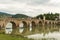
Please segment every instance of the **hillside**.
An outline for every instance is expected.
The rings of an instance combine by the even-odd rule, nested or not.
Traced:
[[[17,15],[13,15],[12,18],[28,18],[29,16],[22,14],[15,14]]]
[[[42,20],[44,15],[46,19],[49,20],[58,20],[59,18],[59,13],[54,13],[56,14],[50,13],[46,13],[48,14],[41,14],[35,17],[37,18],[41,18]]]
[[[28,18],[29,16],[22,14],[16,14],[14,15],[3,12],[0,12],[0,18],[10,17],[15,18]]]
[[[0,12],[0,18],[11,17],[12,15],[4,12]]]

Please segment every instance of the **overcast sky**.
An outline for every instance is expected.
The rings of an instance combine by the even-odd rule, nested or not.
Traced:
[[[21,14],[25,14],[29,16],[36,16],[40,14],[51,12],[56,13],[54,12],[60,13],[60,0],[0,0],[0,11],[5,12],[7,12],[11,14],[15,14],[20,13]]]

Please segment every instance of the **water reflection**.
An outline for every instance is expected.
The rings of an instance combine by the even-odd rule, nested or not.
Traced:
[[[24,24],[22,22],[19,26],[19,32],[22,33],[24,29],[24,25],[23,27]]]
[[[8,23],[5,28],[5,33],[7,34],[11,34],[12,30],[12,24],[10,23]]]
[[[58,32],[52,32],[54,33],[49,32],[49,33],[44,35],[44,33],[39,34],[29,35],[26,37],[31,38],[32,38],[36,40],[44,39],[45,37],[46,40],[50,40],[48,39],[53,40],[60,40],[60,33]]]
[[[22,32],[27,33],[28,36],[27,36],[28,38],[32,38],[36,40],[48,39],[47,40],[60,40],[60,25],[50,25],[50,24],[49,25],[40,25],[33,28],[32,28],[32,24],[30,24],[30,26],[28,28],[23,26],[25,24],[22,23],[19,25],[19,31],[21,34]],[[12,24],[11,23],[9,23],[6,25],[5,31],[6,31],[6,33],[9,33],[10,34],[12,32]],[[27,32],[27,29],[29,28],[29,31]],[[29,34],[33,34],[33,35],[29,35]],[[25,32],[24,31],[25,31]]]
[[[11,34],[12,30],[12,23],[8,23],[5,28],[5,33],[7,34]],[[27,29],[26,28],[23,23],[20,23],[19,28],[19,32],[21,33],[26,30],[23,29]],[[31,28],[29,30],[31,31],[32,30],[32,26],[31,23],[29,28]]]
[[[36,32],[35,31],[33,35],[29,35],[27,36],[28,38],[32,38],[36,40],[60,40],[60,25],[59,26],[58,25],[44,25],[44,26],[37,26],[35,30],[38,29],[38,32],[36,31]],[[37,33],[36,33],[37,32]]]
[[[5,29],[5,33],[7,34],[11,34],[12,30],[13,29]]]
[[[32,24],[30,24],[30,31],[32,31]]]

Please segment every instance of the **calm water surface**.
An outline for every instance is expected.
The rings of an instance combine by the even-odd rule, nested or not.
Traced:
[[[29,29],[31,34],[24,37],[26,37],[31,38],[37,40],[44,40],[42,39],[49,40],[60,40],[60,25],[51,25],[39,26],[35,27],[35,31],[32,31],[33,27],[32,29],[31,25],[30,23],[30,29]],[[12,24],[10,23],[6,25],[5,32],[7,35],[9,32],[9,35],[12,31]],[[22,33],[24,31],[23,24],[20,24],[19,32]]]

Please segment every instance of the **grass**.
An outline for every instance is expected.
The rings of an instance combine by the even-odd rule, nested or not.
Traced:
[[[29,39],[25,37],[16,35],[12,35],[0,34],[0,40],[32,40],[34,39]]]

